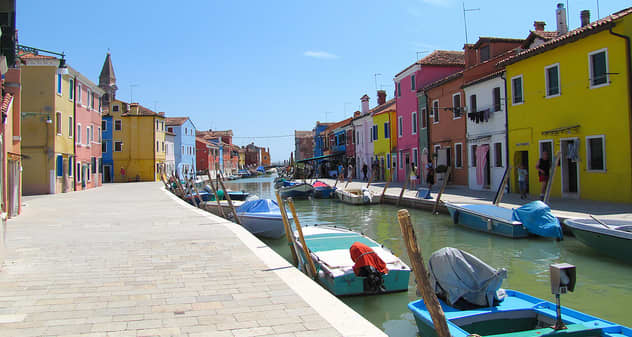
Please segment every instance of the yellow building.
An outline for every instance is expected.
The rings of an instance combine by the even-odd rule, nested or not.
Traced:
[[[136,103],[128,103],[115,99],[110,105],[110,111],[104,115],[112,117],[112,139],[113,177],[114,182],[143,181],[159,181],[161,172],[165,169],[166,152],[165,137],[165,122],[163,114],[154,112]]]
[[[49,56],[28,54],[21,57],[23,62],[22,69],[22,135],[23,170],[23,191],[25,195],[67,192],[73,190],[74,129],[75,131],[74,112],[75,78],[78,74],[73,70],[69,72],[67,67],[60,68],[60,59]]]
[[[373,140],[373,158],[377,160],[379,167],[377,180],[392,181],[391,170],[391,163],[396,152],[397,141],[396,132],[396,108],[395,99],[391,99],[383,104],[378,106],[371,110],[373,122],[374,133],[377,132],[377,138]]]
[[[499,64],[506,66],[509,159],[514,169],[512,173],[512,190],[517,191],[517,167],[524,164],[529,173],[528,181],[530,195],[540,195],[541,188],[536,167],[543,152],[561,155],[560,164],[552,178],[551,197],[557,197],[628,202],[632,201],[632,162],[631,121],[632,115],[630,91],[630,51],[625,39],[632,37],[632,7],[591,23],[586,21],[584,26],[520,53],[514,57]]]
[[[246,151],[244,147],[238,149],[239,157],[239,169],[244,169],[246,166]]]

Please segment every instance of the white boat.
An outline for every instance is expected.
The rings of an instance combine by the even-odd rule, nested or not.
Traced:
[[[573,233],[576,238],[583,243],[599,252],[619,259],[628,263],[632,263],[632,221],[626,220],[618,220],[604,219],[600,220],[604,225],[593,219],[567,219],[563,222]]]
[[[348,189],[335,189],[336,197],[340,200],[345,203],[356,205],[370,204],[379,203],[381,197],[367,188],[355,189],[350,188]]]
[[[285,229],[279,207],[276,201],[269,199],[258,199],[256,200],[246,201],[239,207],[236,210],[240,220],[241,225],[254,235],[263,237],[276,239],[282,237],[285,233]],[[293,218],[288,214],[290,222]]]

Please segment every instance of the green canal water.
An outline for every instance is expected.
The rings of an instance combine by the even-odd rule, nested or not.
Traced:
[[[632,326],[632,266],[598,254],[570,236],[559,242],[553,240],[534,238],[515,240],[472,231],[453,224],[450,217],[446,215],[433,216],[427,211],[409,209],[421,250],[426,260],[435,251],[446,246],[458,248],[470,252],[495,268],[507,268],[509,277],[503,282],[503,288],[517,290],[554,302],[554,297],[550,292],[548,265],[559,262],[566,262],[577,266],[577,282],[575,291],[562,296],[562,305],[623,325]],[[332,200],[315,199],[311,200],[296,200],[295,205],[302,225],[325,224],[342,226],[365,234],[392,250],[398,256],[409,263],[397,220],[397,206],[389,205],[351,206]],[[414,318],[407,308],[409,302],[418,299],[413,276],[407,292],[373,296],[364,296],[341,298],[345,303],[391,336],[417,336],[417,330]],[[261,198],[275,198],[272,177],[242,179],[230,182],[227,187],[236,190],[244,190],[257,195]],[[291,261],[291,254],[285,238],[278,240],[263,240],[286,260]]]

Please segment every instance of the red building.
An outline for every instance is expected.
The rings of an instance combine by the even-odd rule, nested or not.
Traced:
[[[205,172],[211,171],[212,172],[216,170],[216,163],[218,159],[218,146],[208,141],[201,137],[196,137],[196,166],[198,171]]]

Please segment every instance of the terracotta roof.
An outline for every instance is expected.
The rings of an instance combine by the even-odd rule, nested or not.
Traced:
[[[395,75],[396,77],[405,72],[412,67],[416,65],[425,65],[442,66],[461,65],[465,65],[464,55],[464,51],[457,51],[435,50],[430,54],[407,67]]]
[[[208,130],[202,131],[196,130],[196,135],[201,135],[205,137],[212,137],[229,136],[233,136],[233,131],[231,130],[224,130],[220,131]]]
[[[313,132],[311,131],[301,131],[295,130],[295,137],[298,138],[304,138],[313,137]]]
[[[187,117],[167,117],[165,120],[167,126],[179,126],[185,123],[185,122],[190,119]]]
[[[524,49],[528,49],[528,48],[533,42],[536,38],[539,38],[545,41],[548,41],[557,37],[558,36],[557,31],[530,31],[530,35],[526,38],[522,44],[522,48]]]
[[[55,57],[46,55],[42,55],[29,53],[21,56],[20,57],[20,58],[29,59],[58,59]]]
[[[436,81],[429,84],[424,87],[423,90],[426,91],[430,89],[434,88],[446,83],[463,76],[463,71],[459,71],[459,72],[454,73]]]
[[[499,76],[506,71],[504,70],[506,69],[502,69],[486,75],[463,84],[462,88],[469,86],[488,80]]]
[[[500,61],[498,64],[502,66],[508,65],[555,48],[564,44],[573,42],[590,35],[607,29],[614,26],[614,22],[632,13],[632,7],[627,8],[599,20],[597,20],[585,26],[572,30],[567,33],[546,42],[538,46],[521,52],[513,57]]]
[[[145,116],[163,116],[164,114],[162,115],[151,110],[137,103],[131,103],[129,104],[130,108],[130,111],[126,114],[129,116],[134,116],[137,114],[131,113],[131,108],[137,106],[138,108],[138,114],[136,115]]]
[[[501,42],[514,43],[521,43],[525,40],[523,39],[508,38],[494,37],[479,37],[479,40],[475,43],[477,44],[470,45],[470,47],[475,48],[479,47],[482,43],[489,42],[496,42],[503,43]]]
[[[2,98],[1,104],[0,107],[0,115],[7,115],[9,106],[11,104],[13,97],[13,95],[7,92]]]
[[[376,115],[387,112],[396,110],[396,99],[394,98],[390,100],[381,105],[377,106],[374,108],[370,110],[371,115]]]
[[[325,131],[327,132],[328,131],[336,129],[336,128],[344,126],[350,123],[352,119],[352,117],[350,117],[346,119],[336,123],[332,123]]]

